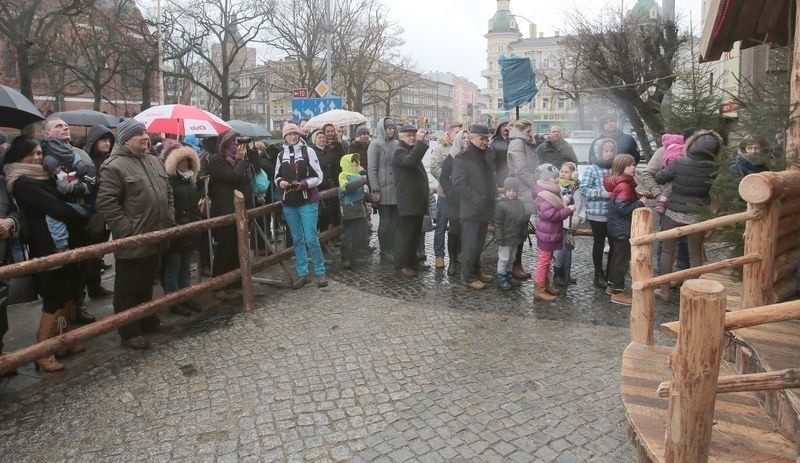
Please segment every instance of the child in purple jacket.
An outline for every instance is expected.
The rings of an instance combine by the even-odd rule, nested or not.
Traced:
[[[536,233],[538,252],[538,257],[534,285],[534,298],[538,300],[551,301],[555,300],[560,291],[550,286],[547,279],[550,265],[554,252],[561,249],[563,245],[563,221],[572,215],[575,210],[575,205],[567,205],[571,199],[569,195],[562,197],[560,187],[558,183],[559,170],[550,164],[542,164],[537,169],[537,181],[533,191],[537,205],[538,216],[536,224]]]

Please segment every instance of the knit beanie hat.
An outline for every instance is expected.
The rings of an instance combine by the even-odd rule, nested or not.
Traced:
[[[288,123],[283,126],[282,131],[282,136],[284,139],[287,135],[291,133],[295,133],[300,134],[300,130],[298,126],[296,124],[292,123]]]
[[[504,190],[519,190],[520,182],[514,177],[507,177],[504,181],[503,186]]]
[[[545,163],[537,167],[536,172],[537,179],[545,181],[558,177],[560,171],[554,165]]]
[[[389,128],[390,127],[396,127],[396,124],[394,120],[390,118],[386,118],[384,121],[384,130]]]
[[[134,136],[146,132],[146,127],[140,122],[132,118],[126,118],[117,126],[117,142],[122,145],[128,141]]]
[[[366,126],[362,125],[363,126],[359,126],[356,131],[356,137],[360,137],[360,136],[365,134],[369,135],[369,130]]]

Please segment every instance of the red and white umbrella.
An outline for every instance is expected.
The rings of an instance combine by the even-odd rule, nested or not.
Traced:
[[[202,109],[188,105],[175,104],[171,105],[163,105],[151,107],[135,116],[134,119],[144,124],[149,133],[163,133],[177,135],[208,135],[215,136],[231,130],[230,126],[218,117]]]

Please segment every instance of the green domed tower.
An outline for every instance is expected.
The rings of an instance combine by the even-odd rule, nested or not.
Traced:
[[[481,92],[489,97],[489,109],[495,112],[502,113],[502,109],[498,107],[498,103],[502,98],[502,90],[499,85],[501,79],[499,66],[497,61],[499,56],[511,54],[509,45],[521,39],[523,35],[519,30],[515,17],[510,10],[510,0],[497,0],[497,11],[488,23],[488,31],[485,36],[487,40],[487,66],[482,75],[487,81],[487,88]]]

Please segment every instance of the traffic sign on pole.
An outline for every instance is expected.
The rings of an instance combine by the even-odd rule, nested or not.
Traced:
[[[292,99],[292,114],[293,120],[298,121],[305,118],[309,118],[322,113],[335,109],[343,109],[343,100],[340,96],[333,98],[296,98]]]
[[[307,98],[308,96],[308,90],[305,88],[294,88],[292,92],[293,98]]]

